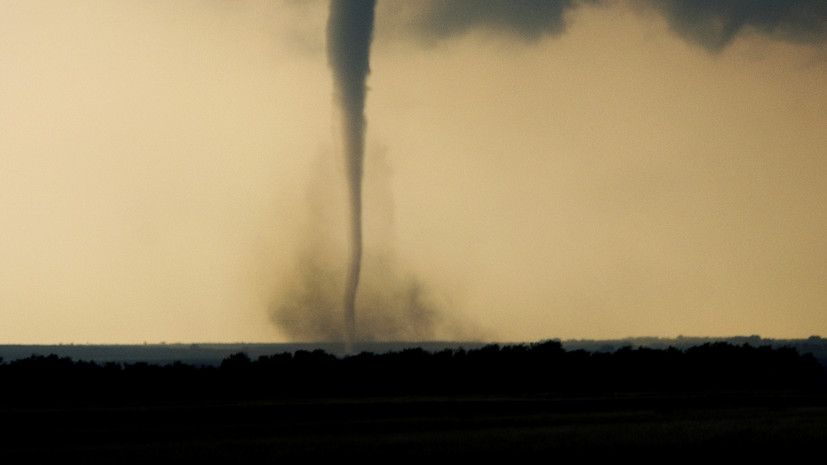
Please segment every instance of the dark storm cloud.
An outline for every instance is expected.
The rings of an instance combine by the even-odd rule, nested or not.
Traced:
[[[674,31],[683,38],[696,43],[711,51],[721,50],[734,40],[738,35],[750,31],[793,42],[812,43],[824,42],[827,37],[827,1],[823,0],[644,0],[644,2],[661,13],[667,20]]]
[[[668,22],[672,30],[682,38],[712,51],[722,50],[740,34],[755,32],[785,41],[804,43],[818,43],[827,40],[827,1],[823,0],[633,0],[619,4],[642,6],[663,16]],[[526,40],[532,40],[564,33],[568,24],[566,14],[582,6],[614,3],[607,0],[419,0],[413,3],[415,12],[409,24],[424,40],[438,40],[460,35],[475,29],[486,29],[513,34]]]
[[[453,1],[425,0],[416,2],[420,11],[413,23],[420,33],[432,39],[439,39],[461,34],[475,28],[486,28],[513,33],[527,40],[534,40],[546,35],[557,35],[565,31],[566,23],[565,16],[568,11],[586,3],[598,3],[599,0],[460,0]]]

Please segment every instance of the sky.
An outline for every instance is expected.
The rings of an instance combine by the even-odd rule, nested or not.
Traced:
[[[546,339],[758,335],[769,338],[799,338],[827,334],[827,3],[820,1],[569,0],[556,2],[379,0],[376,7],[367,94],[363,195],[364,257],[356,305],[358,334],[365,340],[459,340],[534,341]],[[325,51],[328,4],[322,0],[41,1],[0,1],[0,342],[8,344],[311,341],[340,339],[347,238],[345,168],[336,125],[332,78]]]

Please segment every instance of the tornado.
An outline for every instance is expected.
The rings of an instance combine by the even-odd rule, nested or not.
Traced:
[[[364,111],[366,95],[366,79],[369,72],[369,55],[373,29],[375,0],[331,0],[327,28],[327,58],[333,75],[334,99],[340,110],[343,144],[349,200],[350,223],[348,239],[350,248],[343,302],[345,350],[351,352],[356,336],[356,314],[355,303],[360,274],[362,253],[362,187],[364,148],[364,138],[366,123]]]

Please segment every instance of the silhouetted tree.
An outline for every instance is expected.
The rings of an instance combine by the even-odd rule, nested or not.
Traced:
[[[95,401],[139,402],[148,400],[276,398],[286,396],[336,396],[499,394],[537,394],[570,393],[580,395],[619,392],[645,392],[825,390],[825,371],[812,354],[802,354],[790,347],[753,346],[748,344],[707,343],[684,350],[623,347],[613,352],[565,351],[558,340],[525,345],[506,345],[490,344],[473,350],[447,349],[434,353],[416,347],[382,354],[366,352],[341,358],[319,350],[261,356],[253,362],[244,352],[235,353],[222,360],[219,366],[194,366],[178,362],[162,366],[142,362],[121,364],[71,360],[65,357],[36,355],[11,362],[0,361],[0,399],[47,404]]]

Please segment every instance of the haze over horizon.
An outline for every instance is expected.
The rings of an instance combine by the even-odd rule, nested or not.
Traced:
[[[569,0],[554,2],[379,0],[376,7],[367,96],[363,197],[364,255],[356,307],[366,340],[471,340],[618,339],[637,336],[748,336],[781,339],[827,334],[827,234],[827,3],[818,1],[779,2],[611,0]],[[333,128],[333,84],[325,52],[328,1],[244,0],[113,2],[0,2],[0,344],[283,341],[340,339],[341,295],[345,275],[347,204],[344,165]]]

